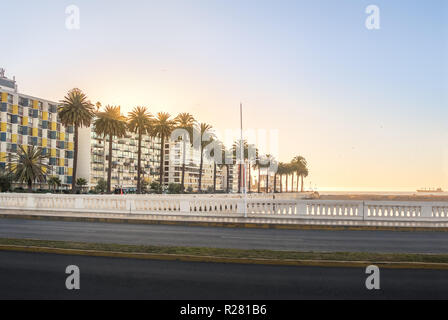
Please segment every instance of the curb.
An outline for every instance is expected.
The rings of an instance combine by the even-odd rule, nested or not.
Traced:
[[[136,219],[103,217],[105,218],[92,217],[51,216],[45,215],[16,214],[1,213],[0,218],[11,219],[36,220],[75,222],[89,222],[106,223],[156,225],[175,225],[184,226],[207,227],[232,228],[265,229],[294,230],[317,230],[340,231],[344,230],[359,231],[385,231],[408,232],[448,232],[448,227],[416,227],[394,226],[360,226],[338,225],[294,224],[280,224],[258,223],[230,222],[215,222],[193,221],[156,220]]]
[[[0,245],[0,251],[26,252],[33,253],[43,253],[63,255],[70,255],[99,257],[120,258],[131,259],[169,261],[212,263],[241,264],[279,266],[322,267],[357,268],[365,268],[370,265],[375,265],[381,268],[392,269],[417,269],[440,270],[448,270],[448,263],[430,263],[408,262],[390,262],[346,261],[318,260],[286,260],[272,259],[250,258],[238,258],[211,256],[202,256],[175,254],[136,253],[128,252],[101,251],[93,250],[70,249],[43,247],[27,246],[5,245]]]

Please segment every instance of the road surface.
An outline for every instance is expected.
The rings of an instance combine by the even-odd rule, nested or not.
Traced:
[[[448,253],[448,232],[405,232],[383,231],[356,231],[346,230],[340,231],[318,230],[290,230],[225,228],[178,226],[117,224],[101,223],[28,220],[0,219],[0,238],[23,238],[47,240],[63,240],[81,242],[94,242],[145,245],[209,247],[224,248],[284,250],[307,251],[341,251],[415,253]]]
[[[0,252],[0,299],[167,299],[222,299],[226,300],[253,299],[392,299],[408,298],[413,299],[448,299],[448,271],[432,270],[405,270],[385,269],[380,271],[380,291],[368,291],[365,286],[366,275],[365,270],[358,268],[295,267],[229,264],[141,260],[30,253]],[[68,291],[65,286],[66,277],[65,270],[68,265],[77,265],[80,270],[80,291]]]

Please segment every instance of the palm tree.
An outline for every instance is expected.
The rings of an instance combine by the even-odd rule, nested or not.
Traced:
[[[142,189],[141,182],[141,164],[142,142],[142,136],[146,134],[150,135],[152,128],[152,116],[149,112],[146,107],[139,107],[134,108],[128,115],[128,128],[130,132],[138,134],[138,149],[137,172],[137,194],[141,194]]]
[[[215,153],[216,152],[220,151],[217,157],[221,157],[221,159],[218,159],[219,163],[219,167],[221,167],[222,168],[225,162],[226,161],[222,159],[225,159],[225,154],[223,154],[223,143],[218,140],[213,141],[215,147],[209,151],[211,152],[206,154],[209,160],[213,161],[214,168],[213,175],[213,190],[215,194],[216,192],[217,171],[217,169],[218,165],[216,160]],[[209,144],[212,142],[210,140]]]
[[[220,165],[221,167],[225,166],[226,168],[226,193],[229,193],[230,189],[230,165],[232,165],[235,163],[234,158],[232,155],[229,159],[229,153],[223,145],[221,151],[222,164]]]
[[[309,173],[309,169],[306,167],[304,168],[302,168],[301,172],[300,170],[301,184],[301,192],[304,192],[304,178],[308,177]]]
[[[192,115],[188,113],[181,113],[174,119],[176,126],[176,128],[185,130],[188,132],[191,144],[193,139],[192,137],[193,133],[193,129],[196,121]],[[181,192],[183,193],[185,190],[185,178],[186,156],[186,142],[184,137],[182,138],[183,144],[183,152],[181,180]]]
[[[274,171],[274,180],[273,193],[277,193],[277,184],[278,168],[278,163],[272,156],[271,161],[271,165],[273,164],[277,166],[277,170]]]
[[[79,186],[81,190],[82,192],[83,190],[83,189],[88,183],[86,179],[82,178],[78,178],[76,182],[77,186]]]
[[[256,168],[257,164],[258,153],[258,149],[252,144],[247,146],[248,150],[247,150],[248,170],[248,192],[251,193],[251,185],[252,179],[251,172],[251,168]],[[249,154],[249,150],[255,150],[254,158],[252,160]]]
[[[35,182],[44,183],[46,179],[45,173],[49,170],[49,165],[43,163],[43,160],[48,158],[49,156],[43,153],[43,149],[39,147],[32,146],[25,149],[19,144],[19,151],[17,154],[13,155],[11,160],[8,164],[8,171],[12,174],[15,181],[22,183],[26,183],[28,187],[28,192],[32,192],[33,183]]]
[[[273,156],[269,154],[266,154],[264,158],[265,158],[264,165],[263,163],[262,167],[266,168],[266,193],[269,193],[269,179],[270,167],[272,163],[274,160]]]
[[[297,156],[293,158],[292,163],[294,167],[297,178],[297,193],[299,190],[299,177],[302,177],[302,185],[301,192],[303,192],[303,177],[306,173],[306,176],[308,176],[307,162],[305,158],[301,156]]]
[[[202,179],[203,171],[202,173],[203,168],[204,152],[205,148],[211,143],[214,137],[213,133],[211,132],[212,128],[212,126],[208,124],[204,123],[201,123],[197,129],[200,136],[200,145],[199,143],[200,151],[200,160],[199,175],[198,188],[198,192],[202,192]]]
[[[107,193],[111,193],[111,178],[112,168],[113,146],[113,138],[115,137],[120,138],[125,136],[127,129],[126,118],[121,115],[120,106],[106,106],[103,112],[98,113],[94,123],[94,129],[97,134],[104,137],[109,136],[109,153],[108,166],[107,189]]]
[[[56,191],[56,188],[60,187],[61,183],[61,181],[59,177],[57,176],[52,176],[48,178],[47,182],[50,187],[52,187],[54,192]]]
[[[78,157],[78,131],[80,127],[89,127],[94,115],[94,108],[91,102],[88,100],[86,95],[79,89],[75,88],[68,92],[68,93],[61,102],[61,105],[58,110],[61,123],[66,127],[70,126],[74,126],[74,156],[73,163],[72,186],[72,193],[76,192],[77,161]]]
[[[286,166],[286,192],[288,192],[288,184],[289,176],[292,175],[291,180],[292,178],[291,185],[293,188],[293,171],[294,169],[291,163],[287,163]]]
[[[98,113],[100,110],[102,106],[101,102],[97,101],[99,102],[96,102],[95,107],[96,108],[95,112]]]
[[[291,192],[294,192],[294,176],[297,170],[297,163],[296,163],[292,161],[289,163],[289,167],[291,178]]]
[[[160,177],[159,180],[160,186],[163,186],[164,164],[164,155],[165,139],[170,136],[173,130],[175,125],[174,121],[170,119],[171,115],[168,113],[163,112],[159,112],[153,122],[152,136],[159,137],[161,141],[160,169],[159,170]]]
[[[280,176],[280,193],[283,193],[283,175],[284,175],[288,173],[288,169],[286,164],[282,162],[279,162],[278,167],[277,174],[281,175]]]

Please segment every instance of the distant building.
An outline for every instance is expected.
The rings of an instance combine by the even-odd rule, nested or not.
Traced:
[[[58,103],[44,99],[18,93],[16,81],[4,77],[4,70],[0,68],[0,93],[1,97],[0,112],[0,169],[5,169],[7,165],[12,159],[12,155],[16,154],[20,145],[25,148],[29,146],[42,147],[44,153],[49,155],[49,158],[42,162],[50,166],[46,176],[58,176],[62,183],[62,187],[68,187],[72,184],[73,164],[73,152],[74,148],[73,137],[73,127],[64,127],[60,122],[58,115]],[[40,187],[49,187],[44,184]]]
[[[183,150],[184,145],[182,141],[169,141],[165,144],[164,175],[164,184],[168,185],[171,183],[181,184],[182,178]],[[190,143],[186,143],[185,162],[186,166],[185,171],[185,190],[198,191],[200,160],[200,150],[193,148]],[[203,166],[203,170],[201,186],[202,191],[208,191],[213,190],[214,180],[214,168],[213,161],[204,156]],[[217,165],[216,172],[216,190],[219,191],[225,190],[223,187],[223,172],[225,169]]]

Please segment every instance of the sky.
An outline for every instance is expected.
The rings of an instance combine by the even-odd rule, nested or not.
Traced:
[[[446,127],[448,118],[448,2],[444,0],[294,0],[222,0],[106,1],[16,0],[2,3],[2,48],[0,55],[0,66],[6,69],[7,76],[16,76],[20,92],[55,101],[60,101],[69,89],[78,87],[85,91],[93,103],[120,105],[124,114],[136,106],[147,106],[153,114],[162,111],[175,115],[181,112],[190,112],[201,122],[210,123],[221,136],[228,130],[238,131],[239,126],[239,103],[244,105],[244,127],[256,133],[255,142],[265,146],[262,151],[276,154],[279,160],[286,162],[300,154],[308,160],[311,175],[306,182],[319,190],[377,190],[412,191],[422,187],[448,187],[448,136]],[[376,5],[380,11],[380,29],[370,30],[365,27],[368,5]],[[80,10],[79,30],[66,29],[66,8],[75,4]],[[264,135],[278,137],[278,145],[264,142]]]

